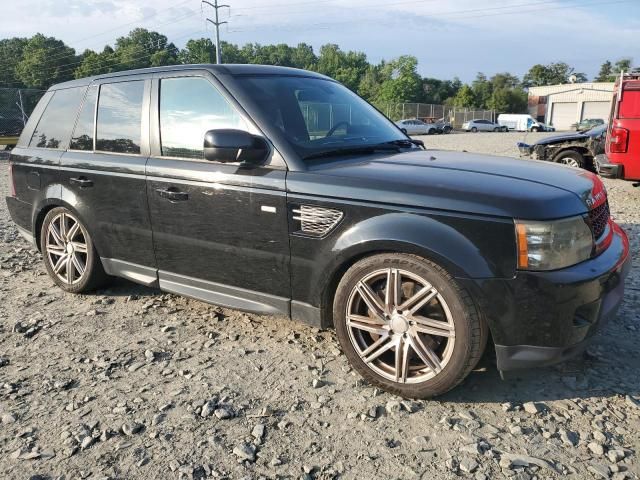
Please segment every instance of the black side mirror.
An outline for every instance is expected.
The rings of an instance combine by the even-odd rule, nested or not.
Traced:
[[[206,131],[204,141],[204,158],[207,160],[228,163],[241,163],[258,165],[266,161],[269,150],[268,144],[263,138],[253,135],[245,131],[232,129],[218,129]]]

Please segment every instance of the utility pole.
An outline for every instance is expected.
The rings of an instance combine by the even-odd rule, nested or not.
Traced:
[[[205,19],[214,25],[216,34],[215,38],[216,58],[216,64],[222,64],[222,57],[220,47],[219,26],[228,22],[224,21],[220,22],[219,19],[218,10],[221,8],[230,8],[230,5],[218,5],[218,0],[216,0],[212,3],[206,0],[201,0],[201,3],[205,3],[213,8],[215,12],[215,21],[208,18]]]

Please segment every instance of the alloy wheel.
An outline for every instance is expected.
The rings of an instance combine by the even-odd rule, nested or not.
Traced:
[[[45,244],[46,255],[53,272],[59,280],[69,285],[77,284],[82,280],[87,270],[87,261],[88,249],[86,232],[78,220],[72,215],[68,213],[60,213],[51,220],[48,227]]]
[[[423,382],[436,376],[445,368],[451,358],[455,343],[455,327],[449,307],[439,291],[425,279],[411,272],[396,268],[388,268],[375,271],[364,276],[353,289],[347,301],[346,320],[349,339],[360,358],[369,368],[386,379],[402,384]]]
[[[575,168],[580,168],[580,164],[575,158],[569,157],[565,157],[560,159],[560,163]]]

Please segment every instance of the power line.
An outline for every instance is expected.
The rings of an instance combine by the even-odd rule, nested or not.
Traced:
[[[230,8],[230,5],[218,5],[218,0],[214,0],[214,3],[212,3],[207,0],[201,0],[201,5],[203,3],[208,5],[214,8],[215,14],[215,21],[207,17],[206,20],[211,23],[215,26],[215,37],[216,59],[216,63],[218,64],[222,63],[222,54],[221,56],[219,29],[220,25],[229,23],[226,21],[219,21],[219,8]]]

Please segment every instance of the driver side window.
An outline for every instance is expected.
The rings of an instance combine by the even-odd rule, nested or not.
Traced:
[[[162,79],[160,83],[160,132],[162,156],[167,156],[199,159],[203,159],[203,143],[205,134],[208,130],[217,129],[232,129],[247,130],[246,124],[237,112],[207,79],[200,77],[177,77]]]

